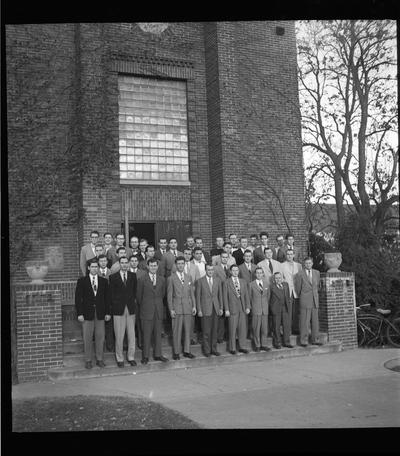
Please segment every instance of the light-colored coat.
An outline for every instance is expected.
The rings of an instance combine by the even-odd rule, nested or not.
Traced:
[[[312,285],[310,282],[304,268],[295,276],[295,286],[296,292],[299,297],[300,301],[300,307],[309,308],[319,308],[319,298],[318,293],[320,282],[320,273],[318,270],[312,269]]]
[[[96,256],[93,251],[91,242],[90,243],[85,245],[81,248],[80,259],[80,267],[83,274],[84,275],[86,275],[88,269],[87,268],[87,261],[95,257]]]
[[[244,279],[238,278],[240,286],[240,298],[238,298],[236,294],[236,290],[232,278],[230,278],[225,281],[224,288],[224,305],[225,311],[228,310],[232,316],[240,312],[239,311],[240,307],[244,313],[247,308],[250,309],[250,303],[248,287],[247,283]]]
[[[197,313],[201,312],[203,316],[211,316],[212,312],[212,308],[213,306],[218,316],[221,309],[223,311],[223,296],[222,283],[220,279],[214,274],[212,278],[212,293],[210,289],[207,276],[204,276],[196,282],[196,299]]]
[[[188,274],[184,273],[184,284],[181,280],[177,273],[173,272],[167,279],[167,298],[169,311],[175,311],[177,315],[192,315],[192,311],[195,307],[194,288],[193,282]]]
[[[263,286],[263,292],[262,294],[256,280],[252,281],[249,286],[250,298],[250,302],[252,315],[268,315],[269,309],[268,311],[269,297],[269,283],[264,279],[262,280]]]
[[[221,264],[214,266],[214,276],[218,276],[223,284],[227,279],[226,274]],[[228,267],[228,279],[231,275],[231,274]]]
[[[188,269],[187,274],[190,276],[193,283],[201,277],[199,269],[196,266],[192,261],[189,261],[188,264]],[[172,265],[171,274],[177,271],[176,264]],[[186,263],[185,261],[185,265],[186,267]]]
[[[268,260],[264,259],[264,260],[258,263],[257,266],[261,267],[263,269],[265,277],[270,284],[273,277],[273,273],[278,272],[281,272],[281,265],[282,264],[277,261],[272,259],[270,260],[272,264],[273,270],[272,274],[269,268],[269,264]]]
[[[301,272],[302,268],[301,264],[296,262],[291,263],[287,261],[285,261],[285,262],[281,264],[281,271],[283,275],[283,279],[288,283],[290,296],[293,294],[294,298],[298,298],[297,292],[296,292],[294,284],[294,279],[297,273]]]
[[[215,267],[215,265],[220,265],[221,263],[221,259],[219,255],[217,256],[212,257],[212,263]],[[231,254],[228,258],[227,264],[228,268],[233,264],[236,264],[236,260]]]
[[[239,267],[239,277],[242,278],[249,284],[254,280],[255,280],[255,274],[256,266],[252,263],[250,263],[251,267],[251,273],[244,262]]]

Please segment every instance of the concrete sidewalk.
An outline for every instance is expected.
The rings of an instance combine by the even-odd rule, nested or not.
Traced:
[[[14,385],[12,392],[12,399],[29,398],[43,396],[94,395],[144,397],[160,403],[180,412],[207,428],[266,428],[391,427],[400,425],[400,374],[383,367],[386,361],[400,357],[400,349],[357,349],[332,354],[308,356],[264,361],[251,361],[244,363],[176,370],[138,375],[130,375]]]

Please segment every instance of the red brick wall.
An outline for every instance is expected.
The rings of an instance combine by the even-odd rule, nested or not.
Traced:
[[[319,311],[320,331],[328,333],[328,341],[341,341],[344,349],[351,349],[357,347],[357,335],[355,301],[355,290],[354,273],[348,272],[340,272],[338,273],[322,273],[321,276],[322,287],[320,293],[320,307]]]
[[[16,305],[17,333],[17,370],[19,382],[34,381],[47,378],[47,370],[56,367],[61,367],[63,362],[62,324],[61,313],[61,291],[57,289],[49,290],[46,285],[21,285],[16,287],[15,293]]]

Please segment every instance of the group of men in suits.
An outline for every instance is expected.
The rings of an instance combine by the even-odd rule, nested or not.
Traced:
[[[227,339],[229,352],[235,355],[237,350],[246,354],[246,337],[251,337],[255,351],[268,350],[267,337],[272,328],[273,346],[277,349],[281,348],[281,326],[283,331],[283,345],[291,348],[290,335],[299,328],[301,345],[306,347],[311,323],[311,343],[320,345],[318,338],[318,302],[319,272],[312,269],[313,259],[305,258],[304,268],[294,259],[298,257],[291,234],[287,235],[285,244],[282,236],[277,236],[277,247],[271,248],[268,244],[268,233],[260,232],[260,246],[256,245],[257,237],[252,234],[250,245],[245,237],[238,238],[232,234],[226,243],[222,237],[216,238],[216,246],[209,254],[204,250],[201,238],[189,237],[182,252],[178,250],[177,238],[160,238],[157,249],[135,236],[130,239],[130,247],[125,247],[123,234],[117,233],[113,247],[111,233],[104,233],[104,244],[99,244],[99,232],[90,232],[90,242],[82,248],[80,264],[84,276],[78,280],[75,297],[78,320],[83,323],[83,336],[85,348],[85,367],[92,368],[92,338],[95,333],[96,365],[104,368],[103,345],[105,340],[107,349],[115,351],[117,366],[124,367],[123,342],[127,335],[127,362],[135,367],[135,339],[142,350],[142,364],[148,364],[152,343],[154,359],[166,362],[167,358],[162,355],[161,338],[167,314],[171,323],[174,361],[180,359],[183,338],[183,357],[194,358],[189,348],[194,342],[195,331],[200,336],[204,356],[219,355],[217,344]]]

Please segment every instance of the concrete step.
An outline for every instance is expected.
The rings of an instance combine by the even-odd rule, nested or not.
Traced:
[[[342,350],[342,343],[333,341],[320,346],[312,346],[304,347],[296,346],[292,348],[283,347],[279,349],[272,348],[269,352],[262,351],[258,352],[251,351],[247,354],[239,353],[232,355],[227,351],[226,343],[218,344],[218,350],[222,356],[212,356],[207,358],[201,352],[200,345],[192,346],[191,352],[197,357],[193,359],[189,359],[182,357],[178,362],[171,359],[171,354],[163,350],[163,355],[170,359],[165,363],[158,361],[154,361],[151,357],[147,365],[142,365],[140,361],[142,355],[138,349],[135,354],[135,359],[138,365],[133,367],[126,363],[124,368],[118,368],[113,353],[104,353],[105,368],[100,368],[94,365],[93,369],[84,369],[84,359],[82,355],[74,355],[66,356],[64,360],[64,367],[60,368],[50,369],[48,372],[49,379],[54,381],[77,378],[87,378],[124,375],[133,375],[155,371],[162,371],[166,369],[183,369],[219,365],[223,363],[230,363],[254,361],[264,361],[299,356],[304,356],[337,352]],[[250,340],[247,348],[250,348]]]
[[[82,354],[84,351],[82,337],[78,338],[64,339],[63,349],[64,355],[78,354]],[[162,338],[162,347],[169,350],[172,346],[172,341],[170,337],[166,336]],[[300,345],[300,339],[299,335],[291,335],[290,340],[292,345]],[[320,333],[320,338],[321,342],[326,343],[328,342],[327,333]],[[272,347],[272,338],[268,336],[267,341],[267,345]],[[309,339],[311,343],[311,339],[309,338]]]

